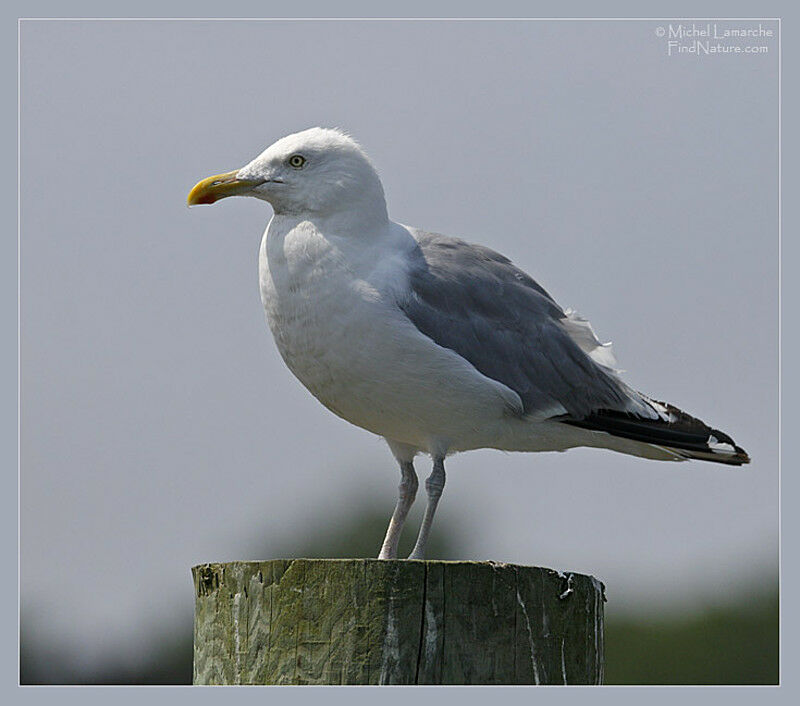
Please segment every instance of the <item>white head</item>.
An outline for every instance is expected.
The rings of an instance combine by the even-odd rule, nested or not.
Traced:
[[[197,184],[188,196],[189,205],[212,203],[227,196],[240,195],[252,196],[269,202],[277,214],[290,214],[327,217],[356,210],[375,218],[387,218],[384,192],[379,178],[367,155],[354,140],[339,130],[316,127],[284,137],[273,144],[247,165],[238,170],[210,177]]]

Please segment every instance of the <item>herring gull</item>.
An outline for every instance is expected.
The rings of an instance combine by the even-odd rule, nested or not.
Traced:
[[[201,180],[188,195],[188,205],[209,204],[228,196],[252,196],[270,203],[274,212],[262,239],[259,255],[260,291],[268,322],[282,359],[297,378],[329,411],[385,439],[401,470],[399,496],[378,558],[396,559],[400,533],[419,486],[413,462],[419,452],[432,456],[432,472],[426,481],[427,505],[411,559],[422,559],[436,508],[445,483],[445,457],[452,453],[482,448],[532,452],[559,451],[582,446],[604,448],[649,459],[676,461],[696,459],[734,465],[749,463],[749,457],[730,437],[672,405],[651,399],[621,380],[609,344],[601,344],[587,320],[559,306],[542,287],[507,258],[483,246],[390,221],[382,184],[368,156],[352,138],[336,129],[313,128],[281,138],[243,168]]]

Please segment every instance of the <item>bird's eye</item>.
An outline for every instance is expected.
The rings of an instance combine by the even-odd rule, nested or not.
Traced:
[[[298,169],[303,167],[307,161],[302,155],[296,154],[291,156],[288,160],[288,164],[292,167]]]

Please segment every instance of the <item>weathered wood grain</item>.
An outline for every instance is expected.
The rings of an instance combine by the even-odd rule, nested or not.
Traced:
[[[563,574],[547,569],[489,562],[404,561],[301,559],[200,565],[192,569],[195,591],[194,684],[600,684],[603,679],[603,584],[591,577],[573,573]]]

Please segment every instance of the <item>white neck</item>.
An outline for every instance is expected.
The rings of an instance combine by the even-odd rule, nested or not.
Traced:
[[[318,231],[325,234],[349,238],[371,237],[377,231],[382,230],[390,224],[384,201],[380,203],[380,207],[376,207],[375,201],[354,208],[324,213],[307,212],[303,213],[297,213],[275,209],[274,220],[281,223],[285,227],[306,221],[313,224]]]

